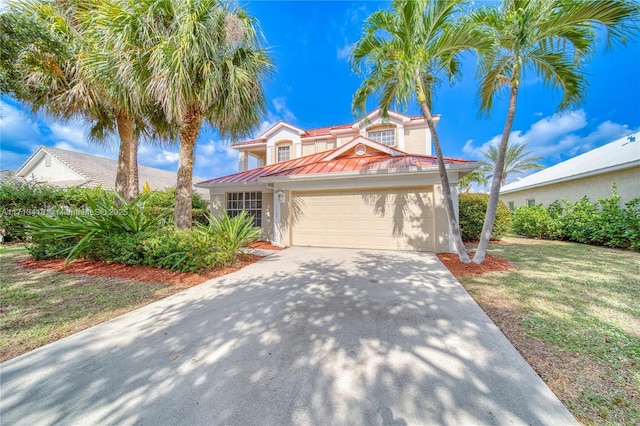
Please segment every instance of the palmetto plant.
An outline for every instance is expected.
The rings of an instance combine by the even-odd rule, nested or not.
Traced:
[[[472,26],[461,26],[454,22],[461,12],[464,2],[459,0],[394,0],[391,10],[381,10],[374,13],[366,20],[362,37],[354,46],[350,60],[353,68],[364,76],[364,80],[354,96],[353,109],[358,116],[365,115],[367,99],[378,94],[381,111],[385,116],[394,102],[403,107],[413,101],[417,101],[430,130],[435,148],[449,226],[458,255],[463,262],[469,262],[469,257],[464,247],[455,214],[449,181],[440,142],[431,111],[434,93],[439,81],[443,79],[454,81],[461,74],[460,53],[471,50],[485,50],[491,47],[491,40]]]
[[[253,217],[243,210],[237,215],[233,217],[229,216],[226,211],[218,218],[211,216],[209,226],[199,225],[204,234],[210,236],[214,241],[216,246],[226,252],[235,254],[239,249],[259,239],[261,235],[261,229],[253,225]]]
[[[26,235],[32,236],[33,242],[59,244],[61,249],[59,254],[65,256],[68,262],[89,253],[97,247],[110,244],[110,239],[115,235],[139,233],[158,228],[163,224],[168,214],[151,212],[146,207],[148,194],[143,194],[129,202],[117,193],[106,193],[102,196],[94,199],[88,198],[88,209],[82,210],[73,210],[67,213],[59,208],[54,216],[43,215],[33,216],[23,216],[18,221],[22,226]]]
[[[528,73],[538,77],[548,86],[563,93],[558,109],[566,109],[580,102],[585,96],[587,84],[584,69],[584,65],[597,46],[599,28],[605,30],[608,47],[621,43],[637,34],[639,18],[638,4],[627,0],[503,0],[500,7],[486,6],[475,10],[469,18],[470,22],[495,40],[495,48],[482,56],[479,95],[482,111],[489,113],[492,108],[495,97],[503,93],[508,93],[509,104],[502,136],[498,149],[490,192],[490,197],[480,242],[473,259],[475,263],[483,263],[494,222],[503,175],[508,143],[516,110],[517,99],[521,83]]]

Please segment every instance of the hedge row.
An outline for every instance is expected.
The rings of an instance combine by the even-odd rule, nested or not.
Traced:
[[[614,186],[611,197],[606,199],[601,199],[596,203],[592,203],[586,196],[576,202],[570,202],[565,199],[556,201],[547,207],[538,206],[517,208],[514,213],[513,224],[513,232],[531,237],[564,240],[596,245],[602,245],[633,250],[640,250],[640,198],[635,198],[628,202],[622,208],[619,204],[620,197]]]

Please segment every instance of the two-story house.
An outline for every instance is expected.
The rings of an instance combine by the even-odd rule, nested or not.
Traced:
[[[226,210],[231,216],[245,209],[254,216],[255,225],[262,227],[264,237],[275,244],[331,247],[430,251],[435,252],[450,251],[449,231],[436,159],[431,155],[432,139],[424,118],[391,112],[385,120],[377,109],[359,122],[307,130],[279,121],[256,139],[232,145],[239,153],[239,173],[210,180],[195,185],[210,190],[212,214],[217,215]],[[471,161],[445,158],[454,196],[454,205],[458,208],[456,185],[459,178],[475,169],[479,164]],[[249,169],[249,160],[252,156],[258,167]]]

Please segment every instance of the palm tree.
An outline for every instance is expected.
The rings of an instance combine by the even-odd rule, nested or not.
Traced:
[[[533,169],[542,169],[545,167],[537,163],[543,157],[534,157],[531,152],[526,152],[526,145],[522,144],[508,144],[504,161],[504,165],[501,182],[501,185],[505,185],[509,175],[511,175]],[[486,158],[481,161],[481,169],[486,175],[485,183],[492,178],[499,155],[498,149],[495,145],[491,145],[488,150],[480,153]]]
[[[458,185],[460,189],[464,191],[464,193],[469,193],[472,187],[473,182],[483,186],[487,184],[487,180],[483,171],[481,170],[475,170],[459,178]]]
[[[11,69],[14,76],[18,74],[21,78],[6,89],[18,99],[30,105],[33,111],[43,111],[51,115],[67,119],[78,116],[93,123],[90,134],[94,141],[101,143],[111,134],[118,132],[120,139],[120,150],[115,185],[116,191],[126,199],[133,199],[137,194],[137,159],[132,153],[137,151],[137,138],[143,129],[142,122],[134,113],[135,108],[131,92],[122,88],[118,79],[112,74],[108,80],[96,78],[97,74],[90,63],[81,61],[83,57],[95,54],[93,50],[101,43],[81,27],[77,7],[82,1],[72,2],[24,1],[13,5],[12,11],[4,15],[4,19],[13,20],[32,36],[12,41],[23,48],[12,57]],[[119,90],[112,89],[119,86]]]
[[[416,99],[431,132],[435,148],[448,219],[456,250],[462,262],[469,263],[469,257],[463,244],[455,214],[449,180],[431,110],[435,87],[442,77],[453,82],[461,73],[459,54],[468,50],[484,50],[491,47],[487,37],[472,27],[461,27],[454,24],[454,19],[461,10],[462,1],[458,0],[394,0],[391,10],[381,10],[374,13],[366,20],[362,38],[355,44],[350,60],[353,68],[366,76],[354,96],[353,107],[355,114],[362,117],[366,112],[366,103],[370,96],[379,95],[379,105],[383,114],[387,114],[392,102],[404,106]]]
[[[244,11],[220,0],[144,0],[133,2],[122,0],[114,0],[108,3],[96,2],[99,17],[93,25],[102,25],[112,45],[119,51],[129,51],[135,62],[127,60],[115,65],[119,74],[129,79],[129,86],[144,88],[151,102],[157,104],[163,111],[167,122],[177,130],[180,142],[174,220],[178,230],[191,227],[192,183],[195,144],[203,121],[209,122],[224,137],[238,138],[246,135],[258,125],[265,110],[265,98],[262,82],[272,71],[273,66],[266,50],[260,46],[255,20]]]
[[[549,87],[561,91],[563,96],[558,109],[566,109],[578,103],[584,98],[587,86],[583,66],[596,47],[598,37],[597,28],[606,29],[607,45],[611,47],[617,43],[625,44],[626,40],[638,31],[638,5],[625,0],[504,0],[499,8],[489,6],[481,7],[472,14],[469,20],[479,28],[483,29],[496,40],[496,49],[482,57],[482,69],[479,93],[482,111],[488,114],[493,106],[494,97],[504,91],[509,93],[508,110],[495,164],[488,206],[478,248],[472,261],[476,263],[483,263],[493,227],[503,175],[509,137],[512,128],[520,85],[526,73],[533,72]]]

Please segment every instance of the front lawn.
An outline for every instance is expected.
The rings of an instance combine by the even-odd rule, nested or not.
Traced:
[[[510,261],[516,270],[460,277],[460,281],[579,421],[586,424],[640,424],[640,253],[572,243],[511,237],[505,239],[504,244],[491,244],[489,253]]]
[[[1,267],[0,282],[0,362],[11,358],[61,338],[110,319],[164,297],[182,290],[188,286],[151,283],[104,277],[92,277],[82,274],[68,274],[42,270],[26,269],[15,263],[29,256],[24,245],[0,245],[0,263]]]

